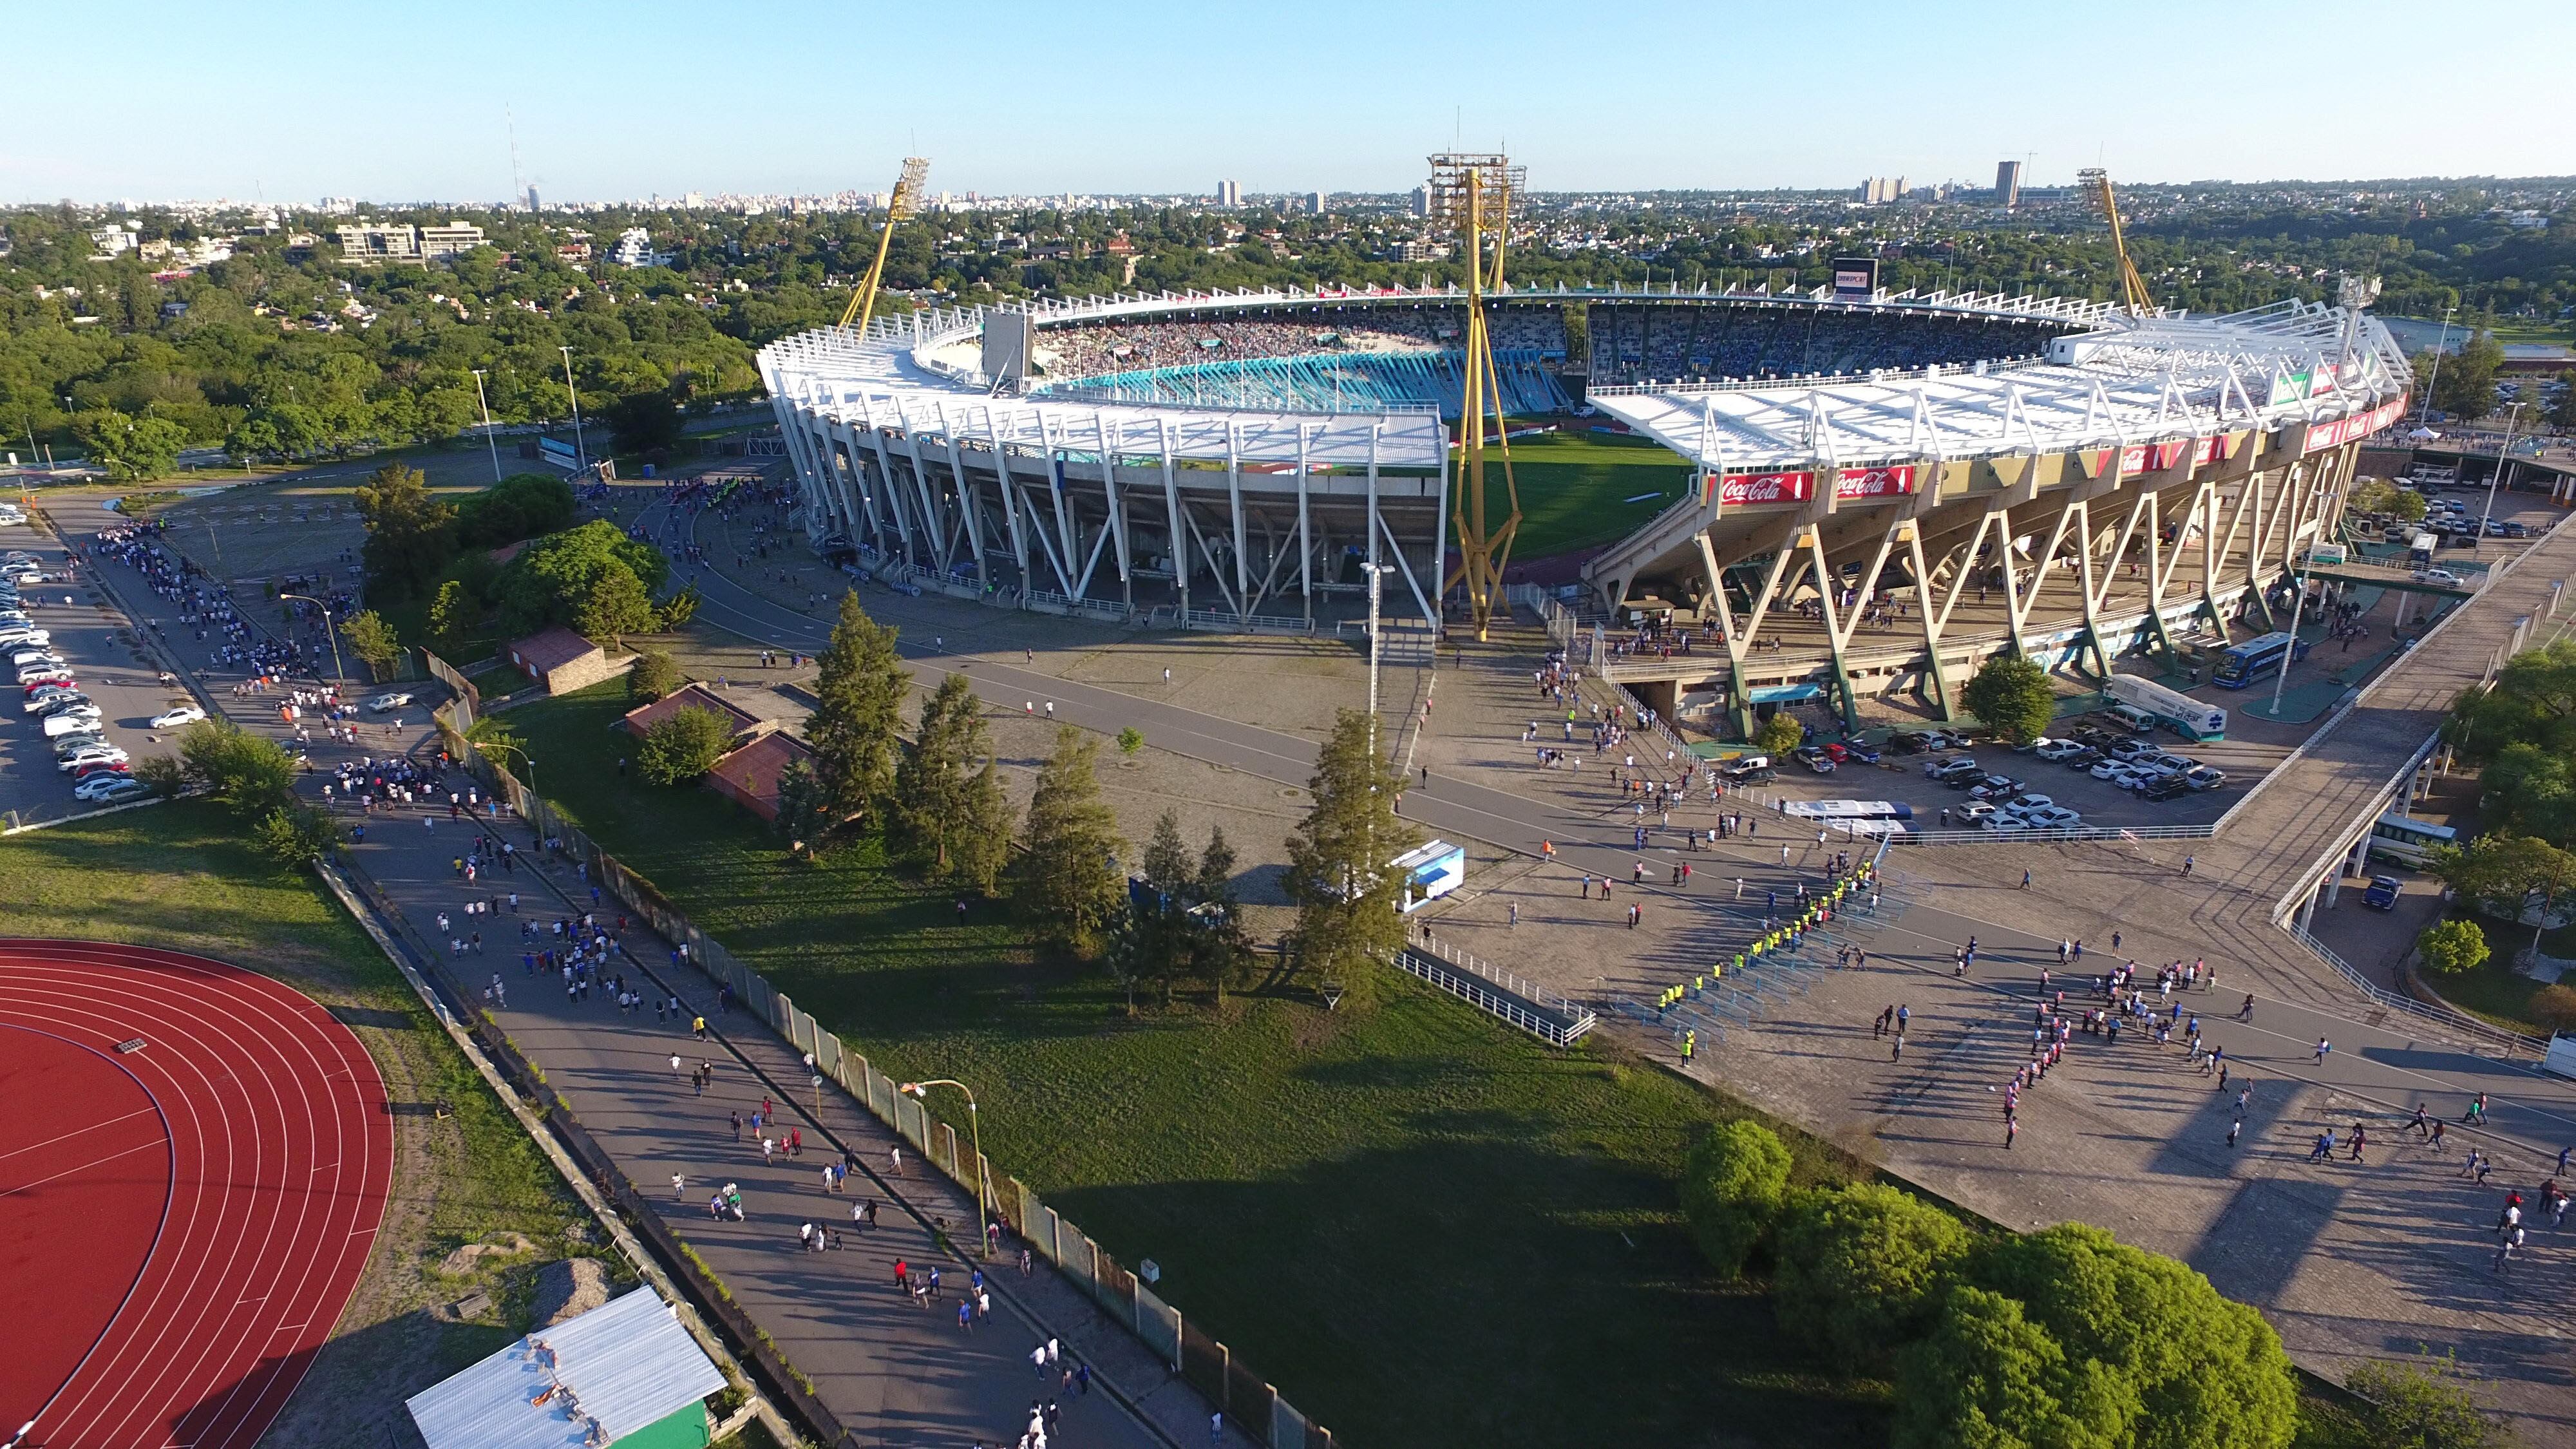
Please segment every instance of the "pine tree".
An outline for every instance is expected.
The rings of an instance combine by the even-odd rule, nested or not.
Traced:
[[[1008,828],[1007,811],[979,701],[962,675],[950,674],[923,705],[914,747],[901,755],[895,771],[894,814],[904,845],[937,879],[990,889],[998,872]]]
[[[1230,987],[1240,984],[1251,961],[1250,941],[1240,922],[1239,904],[1233,884],[1238,858],[1219,826],[1214,828],[1197,868],[1193,891],[1199,904],[1215,908],[1203,918],[1192,956],[1192,975],[1207,985],[1220,1005]]]
[[[827,825],[826,791],[811,766],[800,760],[791,763],[782,770],[778,780],[778,812],[771,823],[774,831],[788,840],[791,853],[800,852],[810,859],[819,858]]]
[[[1147,897],[1135,906],[1126,923],[1126,939],[1119,944],[1123,975],[1132,982],[1152,985],[1168,1007],[1175,983],[1188,967],[1190,951],[1193,869],[1175,812],[1167,810],[1158,818],[1143,855],[1141,872],[1148,886]]]
[[[1097,742],[1072,725],[1060,727],[1055,752],[1041,769],[1028,811],[1026,853],[1019,862],[1014,881],[1014,904],[1048,944],[1071,956],[1086,959],[1098,954],[1122,904],[1123,885],[1117,860],[1122,846],[1112,813],[1102,800],[1095,772]]]
[[[824,819],[830,825],[861,818],[875,824],[894,781],[901,703],[908,689],[909,674],[899,666],[896,650],[897,631],[874,623],[852,592],[843,596],[838,620],[826,649],[818,656],[817,703],[807,727],[807,741],[815,753],[814,771],[822,786]]]
[[[1404,943],[1404,919],[1400,909],[1409,882],[1387,864],[1419,843],[1419,838],[1393,809],[1403,778],[1371,749],[1371,721],[1365,713],[1343,709],[1323,747],[1309,789],[1313,802],[1307,817],[1288,841],[1287,893],[1298,906],[1297,945],[1301,966],[1340,983],[1348,997],[1366,1001],[1379,975],[1373,964],[1389,959]]]

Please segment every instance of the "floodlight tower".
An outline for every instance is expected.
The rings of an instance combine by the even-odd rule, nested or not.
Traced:
[[[1509,553],[1522,516],[1510,462],[1502,393],[1493,359],[1484,298],[1488,289],[1502,286],[1511,201],[1525,183],[1525,170],[1500,153],[1442,153],[1431,156],[1430,216],[1460,235],[1467,264],[1467,312],[1459,432],[1462,454],[1454,519],[1462,558],[1458,570],[1443,581],[1443,592],[1463,582],[1478,640],[1486,639]],[[1509,513],[1499,526],[1489,528],[1485,481],[1485,432],[1489,413],[1499,451]],[[1485,256],[1489,232],[1493,248],[1490,265]]]
[[[2083,168],[2078,174],[2079,185],[2085,188],[2089,200],[2104,214],[2110,230],[2119,271],[2122,299],[2135,317],[2144,318],[2153,308],[2146,286],[2126,250],[2123,223],[2107,171],[2097,168]]]
[[[918,213],[923,195],[929,162],[926,158],[911,157],[904,160],[899,177],[888,203],[888,214],[874,259],[861,284],[854,292],[839,322],[840,328],[849,329],[855,321],[862,335],[872,315],[874,302],[893,233],[900,222]]]

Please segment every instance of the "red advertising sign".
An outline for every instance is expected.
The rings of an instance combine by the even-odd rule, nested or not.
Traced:
[[[1815,474],[1811,471],[1786,472],[1725,475],[1720,482],[1718,495],[1721,506],[1782,503],[1804,501],[1813,496]]]
[[[2408,400],[2402,396],[2363,414],[2311,425],[2303,442],[2302,453],[2311,453],[2363,438],[2381,430],[2403,417]]]
[[[1867,499],[1909,494],[1915,491],[1915,465],[1897,465],[1884,467],[1841,469],[1836,479],[1835,496],[1839,499]]]

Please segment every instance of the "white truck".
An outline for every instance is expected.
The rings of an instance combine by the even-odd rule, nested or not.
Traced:
[[[2228,712],[2138,676],[2115,674],[2105,683],[2104,692],[2110,699],[2136,710],[2195,741],[2224,740]]]

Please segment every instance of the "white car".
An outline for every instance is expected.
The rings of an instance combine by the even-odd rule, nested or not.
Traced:
[[[25,626],[15,626],[0,630],[0,647],[13,646],[44,648],[50,645],[50,632],[44,629]]]
[[[1978,823],[1981,828],[1994,832],[2019,832],[2031,828],[2026,822],[2011,816],[1998,813],[1983,818]]]
[[[69,774],[86,765],[97,763],[125,764],[130,762],[130,757],[125,750],[103,741],[95,744],[85,744],[63,757],[58,764],[58,771]]]
[[[408,706],[413,700],[413,696],[410,692],[389,691],[367,701],[366,707],[370,712],[382,713]]]
[[[2088,747],[2079,742],[2069,739],[2052,739],[2039,744],[2033,752],[2040,758],[2051,761],[2058,761],[2083,751]]]
[[[65,708],[94,703],[89,696],[75,687],[58,685],[46,687],[27,699],[22,708],[23,712],[43,716],[49,716]]]
[[[2081,825],[2080,813],[2061,807],[2051,806],[2023,814],[2021,818],[2030,829],[2064,829]]]
[[[151,727],[157,729],[175,728],[206,719],[206,711],[193,703],[174,707],[153,717],[149,722]]]
[[[94,722],[88,730],[72,732],[51,741],[58,759],[83,749],[108,743],[98,727]]]
[[[2462,582],[2460,577],[2450,570],[2439,568],[2428,568],[2414,571],[2412,577],[2415,582],[2441,587],[2458,587]]]
[[[95,704],[75,707],[44,717],[42,724],[44,738],[57,739],[74,734],[96,734],[100,731],[103,712]]]
[[[2005,813],[2018,818],[2026,818],[2037,812],[2054,808],[2054,801],[2049,795],[2032,793],[2018,796],[2003,803],[1999,808]]]
[[[75,786],[73,792],[75,799],[91,803],[113,803],[120,800],[139,797],[150,793],[150,787],[130,776],[108,773],[83,780]]]

